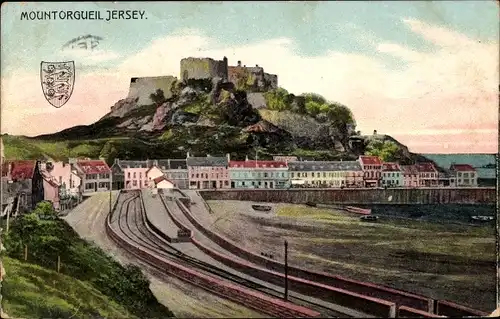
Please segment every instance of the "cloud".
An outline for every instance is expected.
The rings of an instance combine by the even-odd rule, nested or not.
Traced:
[[[390,68],[377,54],[369,55],[331,50],[322,56],[310,57],[298,56],[294,41],[284,37],[245,45],[223,46],[214,39],[203,36],[202,32],[192,29],[180,31],[165,37],[156,39],[141,51],[116,62],[116,69],[102,74],[91,74],[79,82],[83,91],[75,92],[70,102],[81,109],[93,110],[89,114],[77,113],[83,123],[103,116],[117,100],[125,97],[130,77],[172,75],[179,77],[179,60],[186,57],[210,57],[216,59],[228,58],[230,65],[235,65],[239,59],[248,66],[258,64],[264,67],[265,71],[279,75],[279,85],[296,94],[314,92],[324,95],[327,99],[340,102],[350,107],[355,115],[359,129],[366,133],[377,129],[380,133],[399,134],[414,152],[422,148],[436,147],[435,151],[444,151],[444,144],[439,142],[440,136],[453,148],[453,142],[444,130],[457,128],[476,129],[497,127],[498,111],[498,43],[482,43],[440,26],[429,25],[414,19],[404,19],[404,24],[417,35],[429,41],[435,48],[431,51],[421,52],[403,45],[381,40],[374,35],[360,40],[373,47],[374,52],[384,53],[401,61],[404,67]],[[37,88],[25,91],[14,88],[23,86],[19,79],[6,99],[10,108],[25,100],[39,106],[29,95],[35,91],[41,103],[38,79],[32,79],[29,85]],[[491,148],[498,144],[490,132],[464,131],[460,136],[462,142],[475,149],[480,145]],[[432,135],[437,142],[424,145],[420,142],[422,134],[414,133],[433,128]],[[347,26],[346,30],[357,30],[357,26]],[[50,127],[44,127],[47,132],[55,131]],[[475,136],[469,140],[463,136]],[[26,134],[26,128],[21,133]]]
[[[119,54],[112,51],[100,50],[75,49],[66,49],[61,51],[61,55],[62,59],[73,60],[77,63],[81,65],[95,65],[104,62],[111,61],[117,59],[121,57]]]

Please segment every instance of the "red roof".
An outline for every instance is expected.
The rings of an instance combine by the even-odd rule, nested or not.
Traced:
[[[111,173],[111,171],[109,167],[104,160],[84,160],[82,161],[78,161],[77,164],[85,174],[96,174]]]
[[[382,165],[382,169],[383,171],[392,172],[401,171],[401,170],[398,164],[396,163],[383,163]]]
[[[456,171],[477,171],[471,165],[467,164],[454,164],[452,165],[451,165],[450,169]]]
[[[401,165],[401,168],[403,172],[403,174],[418,175],[419,172],[416,166],[414,165]]]
[[[427,162],[423,163],[417,163],[416,166],[419,172],[437,172],[437,171],[433,163]]]
[[[14,161],[7,161],[4,163],[4,167],[2,167],[2,175],[7,174],[9,165],[10,164],[12,165],[10,173],[12,180],[22,180],[34,178],[33,177],[36,165],[36,161],[32,160],[16,160]]]
[[[230,161],[229,163],[229,167],[232,168],[240,167],[243,168],[281,168],[279,167],[285,168],[287,167],[287,163],[283,161],[274,161],[256,160],[258,161],[253,160],[249,160],[247,161]]]
[[[363,166],[364,165],[381,165],[382,163],[379,157],[375,156],[360,156],[360,160]]]
[[[162,181],[166,181],[172,184],[174,184],[173,182],[169,180],[163,175],[158,177],[154,179],[153,180],[155,184],[157,184],[161,182]]]

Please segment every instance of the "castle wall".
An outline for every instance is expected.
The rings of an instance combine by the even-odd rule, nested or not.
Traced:
[[[274,89],[278,87],[278,79],[277,75],[265,73],[263,68],[258,66],[252,67],[242,66],[239,61],[237,66],[228,66],[228,80],[234,84],[238,88],[245,88],[252,87],[264,91],[271,89]]]
[[[172,85],[177,79],[176,77],[172,76],[160,76],[156,77],[148,77],[132,78],[130,84],[128,98],[139,98],[138,105],[148,105],[153,103],[150,98],[150,94],[155,93],[157,89],[163,90],[165,98],[169,99],[172,95],[171,89]]]
[[[271,89],[277,89],[278,87],[278,76],[274,74],[272,74],[264,73],[264,81],[268,83]]]
[[[180,75],[182,80],[185,81],[189,79],[210,79],[215,77],[219,77],[226,81],[228,77],[228,70],[227,57],[222,60],[214,60],[210,58],[193,58],[191,57],[182,59],[180,63]]]

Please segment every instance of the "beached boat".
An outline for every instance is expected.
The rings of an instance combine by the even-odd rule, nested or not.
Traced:
[[[309,202],[307,202],[304,204],[311,207],[315,207],[318,205],[316,203],[308,201]]]
[[[371,215],[368,215],[360,217],[360,220],[363,221],[376,221],[380,218],[377,216]]]
[[[254,210],[261,211],[269,211],[271,210],[271,206],[259,205],[252,205],[252,207]]]
[[[479,216],[472,216],[470,217],[470,221],[475,222],[487,222],[492,221],[494,220],[494,216],[483,216],[477,215]]]

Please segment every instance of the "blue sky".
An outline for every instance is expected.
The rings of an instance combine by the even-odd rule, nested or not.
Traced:
[[[393,1],[249,2],[165,2],[3,3],[1,10],[2,129],[12,134],[34,135],[53,132],[75,125],[92,123],[104,115],[115,102],[127,96],[129,79],[133,76],[178,75],[179,59],[188,56],[207,56],[219,59],[227,55],[232,66],[239,59],[248,65],[259,64],[268,72],[278,74],[279,84],[293,93],[314,92],[349,106],[354,113],[360,130],[367,133],[374,129],[394,136],[410,146],[412,150],[452,152],[488,152],[497,150],[498,110],[498,4],[494,1]],[[39,78],[39,61],[59,61],[72,58],[77,65],[78,83],[69,102],[62,108],[57,110],[46,103],[40,89]],[[115,20],[111,21],[69,20],[20,21],[21,11],[49,11],[53,10],[100,10],[104,16],[106,10],[144,10],[148,20]],[[91,55],[85,52],[61,52],[62,44],[85,33],[105,38]],[[57,121],[53,126],[38,125],[55,116],[72,120]],[[17,119],[5,122],[5,118]]]
[[[78,3],[7,3],[2,5],[2,43],[7,53],[2,55],[2,73],[38,65],[40,57],[49,59],[64,42],[85,33],[99,35],[105,38],[104,44],[106,49],[120,52],[126,55],[136,52],[158,37],[186,28],[201,30],[208,37],[216,38],[221,45],[246,44],[274,38],[286,37],[295,40],[297,55],[311,57],[321,55],[333,49],[345,52],[374,53],[371,46],[358,40],[356,35],[367,33],[386,41],[396,42],[419,50],[432,51],[433,47],[401,24],[401,17],[412,18],[448,27],[483,41],[498,39],[498,6],[492,1],[354,1],[336,2],[332,1],[316,2],[247,2],[235,3],[229,2],[177,2],[168,3],[150,2],[96,3],[92,2]],[[83,20],[35,21],[20,21],[21,11],[38,10],[145,10],[148,20],[87,21]],[[390,56],[381,54],[386,63],[396,65],[400,63]],[[139,27],[140,36],[131,36],[137,33]]]

